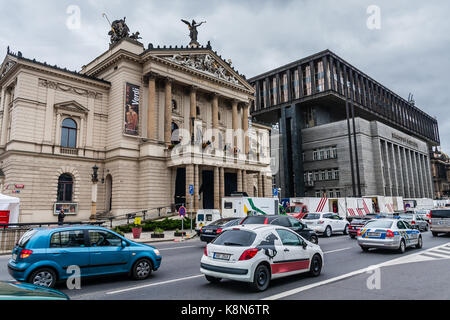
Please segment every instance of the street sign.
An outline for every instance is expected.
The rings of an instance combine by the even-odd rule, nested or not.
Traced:
[[[179,215],[182,217],[184,217],[186,214],[186,208],[184,207],[180,207],[179,211]]]
[[[189,193],[192,197],[194,194],[194,185],[189,185]]]
[[[273,188],[273,195],[274,197],[278,197],[278,188]]]

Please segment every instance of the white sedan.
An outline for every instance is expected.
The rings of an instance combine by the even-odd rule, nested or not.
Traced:
[[[319,276],[323,265],[323,253],[320,247],[306,240],[286,227],[271,225],[245,225],[224,229],[220,236],[207,245],[204,255],[201,260],[201,271],[209,282],[220,282],[222,278],[250,283],[256,291],[265,291],[269,285],[270,280],[296,274],[309,272],[313,276]]]
[[[349,222],[345,219],[334,213],[319,213],[308,213],[302,220],[308,227],[312,229],[316,232],[324,235],[329,238],[333,233],[339,232],[340,233],[342,232],[345,236],[348,232]]]

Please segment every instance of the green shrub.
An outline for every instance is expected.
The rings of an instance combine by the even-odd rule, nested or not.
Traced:
[[[182,220],[176,220],[167,218],[161,221],[145,221],[141,226],[144,232],[149,232],[154,231],[157,229],[161,229],[164,231],[181,230],[182,226]],[[131,230],[134,224],[129,224],[131,225],[127,225],[116,227],[117,230],[126,233],[131,233]],[[189,229],[191,224],[191,219],[185,217],[184,222],[184,230]],[[195,227],[195,220],[193,220],[193,227]]]

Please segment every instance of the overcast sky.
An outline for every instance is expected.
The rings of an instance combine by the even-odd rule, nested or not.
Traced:
[[[62,0],[18,0],[12,1],[0,0],[0,60],[4,57],[8,44],[14,52],[21,51],[25,57],[77,70],[105,51],[109,43],[108,33],[110,28],[101,13],[107,13],[111,21],[126,16],[131,32],[140,31],[144,45],[187,45],[190,39],[187,27],[179,19],[208,21],[199,28],[199,42],[205,45],[209,39],[213,48],[225,59],[231,59],[235,68],[249,78],[277,67],[326,49],[330,50],[404,98],[413,93],[417,106],[438,120],[443,151],[450,152],[450,114],[449,110],[450,78],[450,1],[411,1],[351,0],[347,1],[319,0],[246,0],[229,1],[199,0],[138,1],[100,0],[66,1]],[[80,23],[77,27],[74,11],[67,10],[74,5],[80,8]],[[374,11],[367,11],[372,4],[380,9],[380,20],[374,20],[377,16]]]

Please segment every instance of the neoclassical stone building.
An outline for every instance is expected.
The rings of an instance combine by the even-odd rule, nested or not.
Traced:
[[[76,72],[26,58],[20,52],[14,53],[9,50],[0,68],[0,168],[6,175],[2,193],[22,198],[20,222],[45,222],[57,220],[55,214],[62,206],[69,215],[67,219],[78,221],[89,219],[92,210],[99,215],[119,215],[142,210],[156,214],[156,208],[169,208],[174,204],[185,204],[188,209],[220,209],[221,198],[234,192],[245,191],[251,196],[272,196],[272,182],[270,164],[269,127],[249,122],[249,107],[254,99],[254,89],[232,66],[212,50],[211,46],[167,47],[155,47],[150,44],[147,49],[140,42],[127,36],[111,45],[108,50]],[[98,167],[98,183],[93,183],[93,166]],[[189,194],[191,184],[195,189],[192,203]]]

